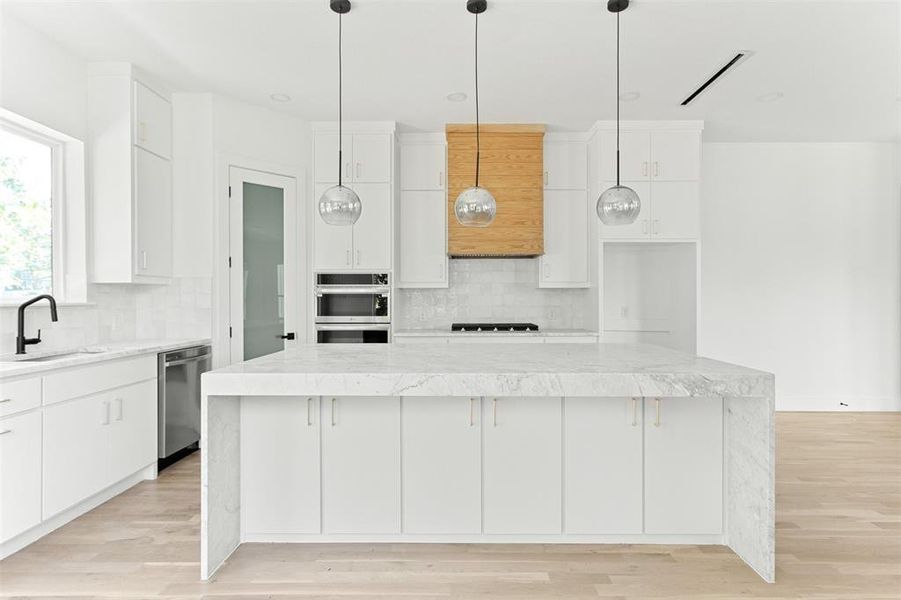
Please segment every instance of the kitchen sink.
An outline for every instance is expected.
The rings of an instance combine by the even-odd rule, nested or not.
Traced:
[[[103,353],[105,351],[100,349],[95,350],[91,349],[83,349],[79,350],[52,354],[48,354],[32,357],[25,356],[23,357],[17,357],[13,359],[16,362],[46,362],[78,356]]]

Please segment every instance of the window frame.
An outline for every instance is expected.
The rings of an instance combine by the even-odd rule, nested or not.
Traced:
[[[49,147],[51,151],[51,180],[50,184],[51,220],[51,289],[49,293],[57,300],[66,300],[65,258],[64,253],[66,238],[66,141],[9,120],[0,115],[0,129]],[[0,305],[17,303],[33,297],[31,293],[23,294],[7,294],[0,290]]]

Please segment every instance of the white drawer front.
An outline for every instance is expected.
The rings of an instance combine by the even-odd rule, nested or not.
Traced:
[[[40,406],[41,402],[41,377],[0,382],[0,417],[17,413]]]
[[[42,445],[41,412],[36,411],[31,413],[14,417],[0,421],[0,542],[4,542],[25,531],[39,524],[41,520],[41,449]]]
[[[43,382],[43,404],[46,405],[134,383],[157,377],[157,356],[154,354],[121,360],[106,362],[75,368],[46,375]]]

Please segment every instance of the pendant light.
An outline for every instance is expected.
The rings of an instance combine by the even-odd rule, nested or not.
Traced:
[[[617,125],[616,134],[616,185],[605,190],[598,199],[596,210],[601,221],[606,225],[628,225],[635,222],[641,210],[641,202],[639,196],[632,188],[621,185],[620,179],[620,40],[619,13],[629,7],[629,0],[609,0],[607,6],[609,11],[616,14],[616,90],[617,104],[616,121]]]
[[[487,0],[467,0],[466,9],[475,16],[475,96],[476,118],[476,154],[475,185],[464,190],[460,193],[455,202],[454,209],[457,220],[461,225],[469,227],[487,227],[493,222],[496,215],[496,200],[488,190],[479,186],[480,156],[480,134],[478,76],[478,15],[487,9]]]
[[[350,11],[351,5],[350,0],[330,0],[330,9],[338,14],[338,77],[339,81],[338,124],[338,185],[328,188],[322,195],[319,200],[318,208],[320,216],[328,225],[351,226],[359,219],[362,211],[362,205],[359,197],[355,191],[343,185],[342,173],[343,151],[343,107],[342,54],[342,16]]]

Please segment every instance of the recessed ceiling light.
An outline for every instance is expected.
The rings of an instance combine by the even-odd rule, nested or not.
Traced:
[[[627,102],[636,100],[640,97],[640,93],[636,91],[632,91],[630,92],[624,92],[620,94],[619,99]]]
[[[776,91],[778,92],[772,92],[764,94],[757,97],[757,100],[764,103],[776,101],[784,97],[784,93]]]
[[[462,92],[455,92],[447,95],[446,100],[453,102],[461,102],[465,101],[468,97],[466,93]]]
[[[282,93],[275,93],[270,95],[271,100],[282,103],[291,101],[291,97],[289,95]]]

